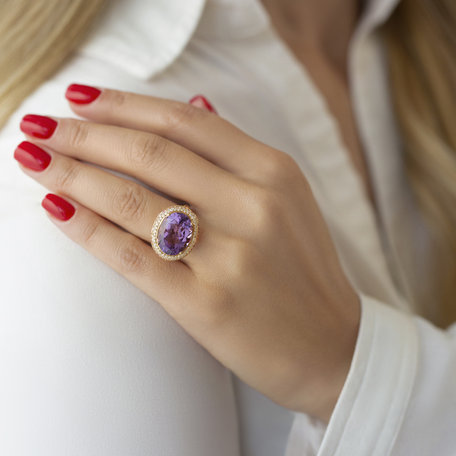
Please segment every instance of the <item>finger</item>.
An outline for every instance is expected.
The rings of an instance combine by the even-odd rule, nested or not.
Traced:
[[[259,143],[226,120],[215,114],[192,105],[172,100],[107,89],[102,89],[96,98],[83,98],[87,103],[80,103],[81,91],[93,89],[86,86],[73,85],[68,88],[66,95],[74,112],[93,121],[112,124],[154,133],[171,140],[191,150],[217,165],[239,176],[249,176],[252,169],[256,169],[267,152],[268,148]],[[72,99],[80,102],[71,102]]]
[[[109,125],[99,124],[73,119],[53,118],[31,115],[26,115],[21,122],[21,130],[38,142],[62,154],[100,165],[132,176],[152,187],[174,198],[188,202],[201,210],[213,209],[216,204],[224,204],[225,190],[233,185],[234,176],[181,146],[157,135]],[[49,125],[52,130],[41,134],[43,125]]]
[[[51,214],[49,218],[71,239],[79,244],[89,252],[115,270],[137,287],[164,306],[169,313],[176,318],[181,312],[180,306],[191,298],[196,282],[193,274],[190,268],[181,261],[166,262],[157,256],[148,245],[135,236],[122,230],[89,209],[72,200],[67,201],[56,195],[47,195],[42,202],[43,207]]]
[[[34,171],[22,165],[21,170],[51,191],[67,196],[125,229],[143,240],[150,242],[150,233],[153,222],[158,214],[167,207],[174,205],[172,201],[150,191],[135,182],[114,175],[108,172],[57,153],[48,148],[44,149],[32,143],[24,141],[16,149],[14,156],[22,164],[30,164],[24,161],[23,157],[40,157],[48,163],[44,169]]]

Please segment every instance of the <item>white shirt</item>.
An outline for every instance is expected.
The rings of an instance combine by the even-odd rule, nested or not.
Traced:
[[[389,96],[383,50],[375,29],[390,15],[398,0],[369,0],[351,43],[349,58],[350,79],[356,119],[372,176],[379,214],[374,214],[327,105],[305,70],[274,31],[260,0],[119,0],[111,3],[100,26],[68,64],[25,101],[0,133],[0,240],[1,244],[0,331],[0,429],[0,454],[12,456],[102,455],[271,456],[363,456],[456,455],[456,324],[444,332],[413,312],[411,294],[428,292],[429,239],[406,182]],[[11,154],[22,138],[17,123],[28,112],[61,116],[72,116],[63,95],[66,86],[74,81],[187,101],[194,95],[202,92],[223,116],[254,137],[293,156],[308,179],[327,223],[348,278],[361,297],[361,325],[350,371],[328,426],[305,415],[281,408],[240,381],[194,341],[153,300],[67,238],[48,221],[39,204],[47,190],[21,173]]]

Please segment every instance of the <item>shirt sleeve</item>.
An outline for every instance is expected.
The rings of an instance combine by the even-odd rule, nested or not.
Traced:
[[[14,148],[24,139],[18,127],[22,116],[29,112],[74,117],[63,95],[68,84],[76,80],[134,91],[138,80],[95,60],[75,57],[67,66],[28,97],[0,132],[0,456],[137,456],[141,455],[224,456],[240,456],[239,424],[231,373],[197,342],[154,300],[114,270],[67,237],[49,221],[39,203],[48,190],[22,172],[13,157]]]
[[[361,319],[356,347],[348,375],[328,425],[296,412],[287,447],[286,456],[394,456],[429,455],[450,456],[456,454],[456,323],[444,330],[438,328],[420,316],[407,314],[364,294],[359,294],[361,299]]]

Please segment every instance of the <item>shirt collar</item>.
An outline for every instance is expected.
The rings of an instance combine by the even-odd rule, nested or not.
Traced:
[[[239,39],[256,34],[270,25],[269,17],[260,0],[112,0],[94,31],[80,48],[81,53],[114,65],[141,79],[148,79],[161,72],[174,62],[183,51],[197,28],[201,36],[213,36]],[[368,33],[387,20],[400,0],[364,0],[365,6],[358,27],[358,32]]]
[[[140,79],[147,79],[162,71],[172,64],[181,53],[190,39],[197,25],[207,0],[113,0],[108,2],[107,6],[96,28],[79,50],[83,54],[109,63],[119,67]]]

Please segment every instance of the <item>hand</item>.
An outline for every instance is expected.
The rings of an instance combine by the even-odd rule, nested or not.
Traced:
[[[246,382],[282,406],[328,421],[348,373],[356,341],[360,317],[359,299],[343,272],[327,227],[304,175],[290,156],[253,139],[216,114],[185,103],[105,89],[86,89],[94,96],[70,105],[75,113],[90,120],[26,116],[20,124],[30,143],[22,143],[14,154],[24,172],[52,191],[64,196],[70,204],[55,196],[46,197],[42,204],[55,215],[49,217],[65,234],[118,272],[162,305],[175,320],[216,358]],[[164,261],[150,247],[150,231],[153,221],[160,211],[185,200],[199,217],[200,235],[192,252],[180,261]],[[125,179],[85,161],[132,176]]]

